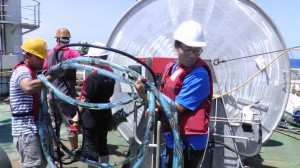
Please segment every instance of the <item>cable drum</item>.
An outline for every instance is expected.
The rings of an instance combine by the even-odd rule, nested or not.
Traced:
[[[168,58],[177,58],[173,46],[174,40],[172,36],[176,29],[183,21],[192,19],[201,23],[203,27],[207,45],[200,57],[211,62],[217,59],[219,63],[215,65],[209,64],[214,74],[214,100],[211,114],[210,127],[211,132],[210,141],[219,141],[226,144],[233,149],[248,156],[257,154],[258,149],[268,140],[275,130],[282,116],[288,99],[290,75],[289,59],[285,44],[280,32],[270,18],[253,1],[247,0],[183,0],[176,0],[164,1],[155,0],[151,1],[140,1],[125,13],[113,30],[108,41],[107,46],[127,52],[139,58],[146,58],[150,60],[157,56]],[[235,167],[241,163],[237,160],[241,158],[237,153],[216,147],[213,155],[214,161],[208,166],[215,167]],[[133,136],[133,125],[129,122],[120,125],[119,130],[130,143]],[[130,66],[134,62],[129,62],[124,58],[120,58],[117,53],[110,56],[110,61],[125,66]],[[126,93],[121,91],[115,93],[113,98],[117,98]],[[137,124],[143,119],[139,114]],[[128,121],[133,121],[133,116],[129,116]],[[221,60],[233,60],[226,62]],[[121,86],[116,86],[120,90]],[[142,108],[139,113],[142,114]],[[258,56],[247,57],[253,55]],[[223,153],[223,155],[216,154]]]

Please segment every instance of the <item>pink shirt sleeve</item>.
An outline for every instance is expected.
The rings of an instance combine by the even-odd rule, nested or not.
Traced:
[[[47,57],[44,61],[43,68],[44,69],[48,69],[48,59]],[[52,52],[54,51],[52,50],[51,49],[48,53],[48,58],[51,53]]]
[[[80,55],[77,51],[70,49],[65,51],[65,56],[64,54],[65,59],[69,59],[79,57]]]
[[[44,69],[48,69],[48,61],[47,57],[44,61],[43,68]]]
[[[79,57],[80,55],[77,51],[70,49],[66,49],[64,53],[64,57],[66,60],[69,59]],[[48,58],[44,60],[43,69],[48,69]],[[48,52],[48,55],[50,55],[53,53],[50,53],[54,51],[52,50]]]

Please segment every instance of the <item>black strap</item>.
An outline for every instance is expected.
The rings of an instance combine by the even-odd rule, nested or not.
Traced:
[[[20,113],[12,113],[12,116],[15,117],[20,117],[31,116],[35,115],[34,114],[33,110],[32,112]]]

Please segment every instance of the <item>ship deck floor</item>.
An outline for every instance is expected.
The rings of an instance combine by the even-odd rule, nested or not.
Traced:
[[[253,157],[245,159],[244,165],[256,168],[300,168],[300,135],[298,134],[286,132],[286,131],[281,133],[276,131],[271,137],[263,146],[259,154]],[[10,121],[11,114],[9,106],[2,101],[0,101],[0,145],[4,150],[7,154],[12,164],[13,168],[20,167],[19,155],[12,141],[11,130],[11,119]],[[120,134],[118,131],[111,131],[108,136],[108,141],[110,154],[110,161],[118,161],[123,159],[126,155],[129,145]],[[87,167],[86,163],[76,162],[69,165],[65,165],[62,167],[68,168],[72,168],[79,167],[77,168]],[[63,128],[61,133],[62,137],[62,142],[69,148],[69,144],[66,139],[65,134],[65,128]],[[80,144],[82,139],[79,135]]]

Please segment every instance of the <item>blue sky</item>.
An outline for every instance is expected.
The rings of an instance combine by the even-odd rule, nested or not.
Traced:
[[[119,20],[128,9],[136,3],[136,0],[90,0],[86,1],[72,0],[39,0],[41,4],[41,23],[40,28],[23,36],[25,38],[29,36],[39,36],[45,39],[50,47],[56,45],[54,37],[56,30],[61,27],[67,27],[71,32],[71,42],[74,43],[83,40],[90,43],[98,41],[106,43],[112,30]],[[273,21],[280,31],[285,41],[287,47],[291,47],[300,46],[300,19],[297,17],[300,16],[300,0],[254,0],[254,1]],[[293,51],[289,57],[300,58],[300,51]],[[22,5],[32,4],[32,0],[22,0]]]
[[[124,15],[128,9],[136,3],[136,0],[90,0],[86,1],[78,0],[38,0],[41,4],[40,9],[41,24],[39,29],[24,35],[23,38],[30,36],[38,36],[43,38],[48,42],[48,47],[52,48],[56,44],[54,36],[58,28],[65,27],[69,29],[71,33],[71,43],[75,43],[82,40],[87,41],[90,43],[97,41],[104,43],[106,43],[108,39],[111,32],[117,23],[120,18]],[[22,0],[22,5],[33,4],[32,0]]]
[[[256,4],[262,9],[263,9],[266,14],[270,17],[277,27],[281,33],[283,37],[287,47],[291,48],[292,47],[300,46],[300,18],[299,20],[300,12],[299,8],[300,6],[300,1],[298,0],[255,0]],[[300,51],[296,51],[294,50],[290,56],[292,58],[296,58],[300,59]]]

